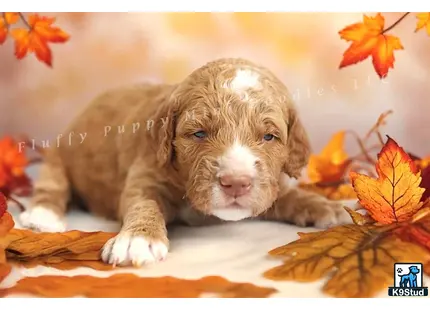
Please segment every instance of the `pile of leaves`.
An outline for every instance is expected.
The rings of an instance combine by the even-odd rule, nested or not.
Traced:
[[[362,154],[353,158],[346,156],[341,147],[344,133],[337,133],[320,155],[313,157],[309,171],[310,178],[316,183],[302,184],[304,188],[322,193],[329,197],[340,188],[352,190],[358,200],[359,208],[355,211],[345,206],[354,223],[340,226],[318,232],[306,233],[299,233],[299,239],[269,252],[272,256],[285,258],[284,264],[266,271],[263,276],[273,280],[290,280],[308,282],[328,278],[323,288],[324,293],[337,297],[373,297],[383,289],[394,285],[394,263],[423,263],[425,273],[430,274],[430,167],[428,159],[420,159],[409,154],[392,138],[388,137],[377,155],[376,162],[368,153],[362,139],[357,138],[363,150]],[[367,174],[357,172],[361,167],[357,165],[351,170],[352,165],[360,156],[364,157],[366,162],[374,163],[376,174],[369,170]],[[366,138],[373,132],[383,141],[378,129],[389,113],[383,113]],[[331,184],[326,187],[321,186],[317,183],[326,181]]]
[[[327,144],[319,154],[311,154],[307,170],[307,180],[303,180],[298,184],[302,188],[316,192],[332,200],[340,200],[357,199],[357,192],[353,189],[350,171],[362,172],[371,177],[376,177],[377,153],[384,145],[384,138],[380,131],[381,127],[386,124],[386,118],[394,112],[389,110],[380,115],[376,122],[368,132],[362,137],[352,130],[344,130],[334,133]],[[430,156],[421,158],[407,151],[407,154],[421,172],[421,181],[420,186],[425,189],[422,198],[424,200],[430,197]],[[346,138],[348,135],[356,141],[360,151],[358,154],[350,155],[345,151]]]

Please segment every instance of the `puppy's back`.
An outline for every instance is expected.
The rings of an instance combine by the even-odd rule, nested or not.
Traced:
[[[62,165],[65,170],[73,191],[85,204],[93,212],[104,215],[110,215],[117,211],[120,194],[122,190],[127,172],[137,153],[139,147],[149,148],[153,147],[147,139],[146,128],[147,124],[158,105],[157,98],[170,91],[173,86],[144,84],[110,90],[96,97],[68,127],[60,140],[59,147],[55,152],[60,157]]]

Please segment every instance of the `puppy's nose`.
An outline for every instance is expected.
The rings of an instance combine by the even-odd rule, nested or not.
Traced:
[[[237,175],[239,176],[231,175],[224,175],[219,178],[219,182],[223,191],[228,195],[231,196],[236,197],[244,195],[249,192],[252,186],[252,180],[251,176],[245,175]]]

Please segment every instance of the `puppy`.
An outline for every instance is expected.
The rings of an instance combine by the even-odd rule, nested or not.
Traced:
[[[52,232],[65,230],[64,216],[70,202],[79,200],[94,214],[122,221],[122,227],[118,235],[106,243],[101,255],[104,262],[120,265],[140,265],[161,260],[166,257],[169,247],[166,225],[177,220],[193,225],[203,225],[218,222],[256,218],[322,227],[339,224],[349,218],[341,205],[316,194],[293,187],[287,183],[289,178],[297,178],[307,163],[310,152],[309,140],[287,89],[268,69],[243,59],[221,59],[209,63],[193,72],[178,85],[143,85],[109,91],[96,98],[46,152],[30,207],[20,218],[24,226],[35,230]]]

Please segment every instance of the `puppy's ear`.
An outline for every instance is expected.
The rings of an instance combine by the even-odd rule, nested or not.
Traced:
[[[177,100],[170,98],[162,104],[157,112],[158,119],[162,121],[162,126],[158,129],[156,142],[157,140],[159,144],[157,155],[157,158],[160,166],[164,166],[169,164],[173,162],[175,155],[174,145],[174,141],[176,136],[176,125],[178,108]]]
[[[295,108],[290,108],[288,112],[288,116],[287,120],[288,124],[288,142],[287,140],[288,155],[287,160],[284,166],[284,172],[293,178],[298,178],[300,175],[302,170],[308,163],[309,158],[311,150],[309,139],[306,131],[301,121]]]

